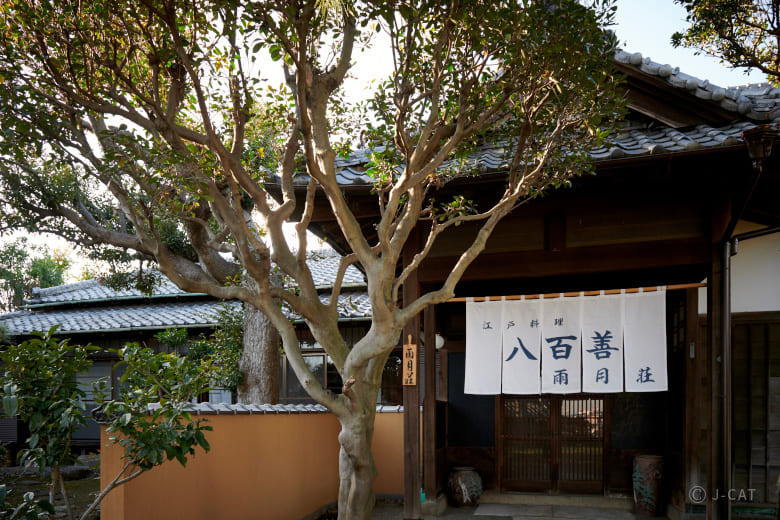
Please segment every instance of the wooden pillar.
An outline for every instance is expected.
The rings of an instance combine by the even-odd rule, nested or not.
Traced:
[[[420,419],[419,406],[420,402],[419,381],[419,354],[416,358],[417,385],[403,387],[404,425],[404,519],[421,519],[420,482]],[[420,289],[416,270],[406,280],[403,285],[403,303],[405,307],[420,296]],[[420,320],[418,316],[409,321],[404,328],[403,335],[404,341],[411,335],[411,342],[420,346]],[[403,264],[407,265],[411,262],[414,252],[409,246],[417,244],[414,235],[409,241],[403,255]]]
[[[712,256],[712,264],[707,291],[708,298],[708,327],[709,343],[711,348],[709,381],[710,385],[710,414],[709,447],[707,516],[707,520],[727,520],[731,519],[729,498],[723,496],[731,486],[731,401],[730,390],[730,346],[726,343],[731,340],[728,329],[729,297],[727,260],[730,252],[723,243],[713,245]],[[717,500],[716,493],[721,496]]]
[[[731,322],[731,297],[730,270],[732,251],[732,244],[730,240],[726,240],[722,245],[722,266],[723,275],[721,283],[722,305],[720,326],[721,330],[722,356],[721,384],[722,388],[721,411],[721,433],[723,450],[722,452],[719,484],[726,494],[733,487],[732,468],[732,383]],[[731,520],[731,501],[727,498],[722,500],[723,504],[719,504],[721,520]]]
[[[707,483],[706,520],[715,520],[720,518],[712,498],[718,486],[717,472],[720,465],[720,400],[720,344],[720,329],[718,325],[721,314],[720,289],[722,275],[721,266],[721,258],[718,246],[713,246],[712,257],[707,289],[707,324],[708,342],[710,349],[709,383],[710,389],[708,399],[709,425],[707,442],[708,448]]]
[[[685,364],[686,368],[685,379],[686,384],[685,395],[685,415],[684,428],[685,434],[684,449],[685,487],[683,496],[685,501],[692,502],[699,499],[698,495],[692,498],[690,493],[695,493],[694,488],[705,484],[702,463],[704,455],[704,450],[700,442],[702,431],[706,431],[708,427],[702,427],[701,421],[702,413],[701,398],[709,393],[709,387],[702,388],[702,379],[708,370],[702,364],[702,360],[706,359],[706,340],[699,337],[698,289],[688,289],[686,297],[686,343]]]
[[[427,307],[423,313],[424,351],[425,389],[423,403],[423,486],[427,500],[433,500],[437,498],[436,449],[435,441],[436,431],[436,340],[435,307]]]
[[[729,282],[730,246],[729,239],[735,223],[735,211],[732,199],[734,189],[724,179],[716,180],[709,185],[713,195],[711,239],[711,266],[708,278],[707,295],[708,310],[707,319],[708,342],[710,347],[709,368],[709,422],[707,484],[706,520],[730,520],[730,503],[725,495],[731,487],[731,418],[730,365],[730,289]],[[716,493],[721,497],[716,499]]]

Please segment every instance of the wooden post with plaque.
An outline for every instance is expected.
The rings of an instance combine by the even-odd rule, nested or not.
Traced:
[[[403,345],[403,386],[417,386],[417,345],[412,343],[412,337],[411,333],[408,337],[407,343]]]

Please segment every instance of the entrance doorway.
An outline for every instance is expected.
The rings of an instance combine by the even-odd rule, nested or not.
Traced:
[[[501,396],[498,418],[499,444],[499,474],[501,490],[520,491],[584,493],[603,493],[604,485],[605,424],[605,401],[603,396],[576,394],[572,395],[546,395],[538,397]]]

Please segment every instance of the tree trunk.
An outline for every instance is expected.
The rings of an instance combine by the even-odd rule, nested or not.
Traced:
[[[279,376],[280,358],[279,351],[280,341],[279,334],[266,315],[251,305],[244,303],[244,325],[243,350],[239,364],[239,368],[243,375],[243,381],[238,387],[238,401],[245,404],[277,404],[279,399]]]
[[[55,504],[55,500],[56,494],[59,475],[59,466],[55,465],[51,467],[51,478],[49,492],[49,502],[53,507]]]
[[[55,505],[55,501],[58,485],[65,507],[68,520],[73,520],[72,512],[63,476],[59,465],[53,465],[51,468],[51,481],[49,491],[49,503],[53,506]]]
[[[69,499],[63,475],[62,475],[61,471],[58,471],[58,475],[60,488],[62,494],[66,509],[68,520],[74,520],[73,517],[72,510]]]
[[[371,450],[371,445],[374,429],[375,409],[365,409],[360,413],[349,417],[340,419],[342,429],[338,437],[340,445],[339,464],[340,485],[338,503],[338,520],[369,520],[375,503],[373,484],[377,476],[377,472]]]

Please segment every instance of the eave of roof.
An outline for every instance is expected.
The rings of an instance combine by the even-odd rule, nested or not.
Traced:
[[[193,297],[210,297],[205,293],[177,293],[175,294],[156,294],[145,296],[126,296],[99,298],[92,299],[59,301],[48,303],[26,304],[21,307],[24,309],[28,309],[32,310],[37,309],[61,307],[82,303],[98,304],[105,303],[119,303],[129,301],[148,300],[152,301],[163,300],[177,299]]]
[[[179,288],[164,276],[150,295],[135,289],[113,289],[94,279],[62,285],[50,288],[33,290],[33,297],[26,301],[22,308],[32,310],[90,305],[95,306],[118,303],[122,304],[159,302],[164,300],[173,301],[182,301],[209,298],[206,293],[189,293]],[[340,261],[340,256],[331,251],[316,251],[308,261],[316,289],[320,292],[325,292],[331,289]],[[344,274],[342,290],[366,288],[365,281],[362,273],[353,266],[349,266]]]
[[[5,326],[9,334],[17,336],[29,335],[34,331],[45,332],[58,324],[58,334],[90,334],[161,330],[172,328],[213,328],[217,323],[218,312],[224,308],[225,302],[213,300],[202,302],[147,303],[139,305],[116,305],[112,306],[48,310],[24,310],[0,316],[0,325]],[[339,322],[367,321],[371,319],[371,308],[367,292],[363,290],[341,292],[339,299]],[[287,311],[288,316],[293,322],[302,323],[303,319]],[[324,304],[330,300],[330,294],[320,294],[320,299]],[[238,306],[239,302],[232,302],[227,305]]]
[[[780,89],[768,83],[749,84],[724,88],[711,83],[707,80],[698,78],[681,72],[679,67],[658,63],[640,53],[632,53],[622,50],[617,50],[614,59],[619,68],[624,72],[640,74],[645,77],[657,80],[676,90],[702,101],[708,102],[726,113],[732,113],[735,119],[747,118],[755,122],[772,122],[780,119]]]
[[[723,124],[713,125],[705,123],[682,127],[672,125],[661,128],[627,126],[611,139],[610,145],[592,150],[591,154],[597,165],[630,157],[645,157],[649,159],[665,154],[684,154],[699,150],[714,150],[739,145],[743,142],[740,133],[762,123],[780,124],[780,89],[766,83],[723,88],[682,72],[678,68],[655,62],[641,54],[617,50],[614,59],[617,68],[638,78],[644,78],[650,83],[665,86],[666,91],[682,99],[695,100],[701,106],[709,106],[715,120],[724,120]],[[345,190],[365,190],[373,187],[373,180],[366,172],[372,149],[358,148],[347,157],[339,157],[334,161],[338,184]],[[468,162],[470,168],[483,174],[501,172],[507,168],[501,145],[489,144],[470,156]],[[309,181],[308,174],[302,172],[293,179],[297,189],[303,190]],[[269,187],[275,187],[280,179],[273,175]],[[385,148],[381,146],[375,149],[380,152]]]

